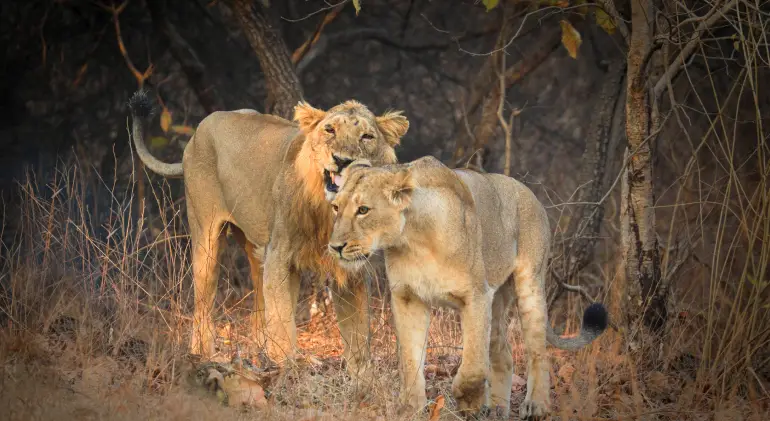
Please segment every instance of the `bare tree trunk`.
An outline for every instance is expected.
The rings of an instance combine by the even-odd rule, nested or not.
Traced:
[[[167,0],[148,0],[146,4],[156,29],[169,44],[171,53],[180,64],[201,105],[207,113],[225,109],[222,99],[215,90],[213,82],[208,79],[205,67],[194,50],[180,34],[167,18]]]
[[[243,31],[259,60],[266,81],[268,94],[265,105],[265,112],[277,115],[286,118],[292,118],[294,106],[303,98],[303,91],[292,63],[288,49],[282,38],[279,30],[263,3],[250,0],[230,0],[230,5]]]
[[[649,18],[653,15],[652,0],[638,0],[631,2],[632,13],[631,18],[632,28],[630,36],[627,73],[626,130],[628,145],[626,151],[627,164],[623,178],[621,221],[623,256],[625,264],[625,279],[622,296],[628,300],[624,305],[627,327],[635,326],[640,316],[647,327],[654,329],[661,328],[666,318],[665,297],[657,292],[661,277],[660,262],[655,225],[652,159],[651,136],[651,120],[645,62],[652,44],[652,26]]]

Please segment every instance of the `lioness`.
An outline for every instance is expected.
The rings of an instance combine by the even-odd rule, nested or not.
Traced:
[[[321,274],[334,276],[334,303],[345,348],[344,354],[351,374],[369,368],[369,329],[366,293],[361,273],[344,271],[326,251],[333,220],[328,200],[335,196],[340,171],[356,158],[365,158],[379,164],[396,163],[394,148],[408,129],[409,123],[399,110],[376,116],[361,103],[351,100],[324,111],[301,102],[295,107],[294,122],[249,110],[215,112],[203,119],[185,149],[182,163],[165,164],[151,155],[144,143],[145,126],[153,113],[153,104],[145,91],[134,93],[129,103],[133,118],[133,137],[139,157],[152,171],[168,177],[185,177],[187,215],[193,248],[192,258],[195,303],[191,352],[208,357],[214,353],[214,327],[211,314],[218,281],[218,255],[224,224],[230,224],[237,240],[245,249],[249,259],[256,298],[253,325],[255,335],[264,331],[266,335],[257,337],[266,347],[268,357],[278,364],[296,355],[296,329],[294,313],[298,297],[300,270],[309,269]],[[264,296],[263,279],[262,260],[264,264]]]
[[[498,174],[482,174],[464,169],[451,170],[433,157],[425,157],[407,164],[372,167],[366,161],[354,162],[341,175],[342,187],[332,202],[335,220],[328,251],[351,271],[360,268],[374,252],[384,251],[386,269],[392,295],[392,308],[399,347],[403,403],[419,409],[426,404],[425,383],[423,367],[431,304],[448,305],[459,310],[462,318],[463,340],[462,361],[451,388],[461,411],[471,415],[489,406],[488,379],[491,390],[491,403],[508,417],[513,369],[512,351],[506,336],[515,291],[527,353],[528,376],[526,397],[520,408],[521,419],[542,418],[549,410],[549,364],[545,340],[561,349],[577,349],[591,342],[603,332],[607,324],[607,312],[601,304],[592,304],[585,312],[581,332],[577,338],[563,338],[554,334],[547,322],[544,282],[550,242],[550,229],[545,210],[530,189],[512,178]]]

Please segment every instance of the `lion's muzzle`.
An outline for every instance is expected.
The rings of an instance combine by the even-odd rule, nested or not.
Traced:
[[[324,168],[324,181],[326,190],[333,193],[337,193],[342,184],[343,180],[340,174],[343,170],[345,168],[353,162],[353,159],[343,158],[336,155],[332,155],[336,168],[335,172]]]

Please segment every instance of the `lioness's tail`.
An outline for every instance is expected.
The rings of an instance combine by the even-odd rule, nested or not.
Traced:
[[[552,345],[558,348],[566,350],[575,350],[581,348],[590,343],[603,333],[608,324],[608,315],[604,306],[600,303],[592,303],[584,312],[582,327],[578,336],[573,338],[566,338],[556,335],[549,324],[547,326],[547,341]]]
[[[152,117],[154,113],[154,109],[152,101],[145,90],[137,90],[130,99],[128,104],[131,111],[133,123],[132,128],[132,135],[137,152],[142,162],[152,171],[166,177],[183,177],[183,167],[182,163],[175,163],[171,164],[162,162],[153,156],[147,148],[145,143],[144,136],[146,124]]]

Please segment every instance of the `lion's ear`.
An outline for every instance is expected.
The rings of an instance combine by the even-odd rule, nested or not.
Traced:
[[[407,168],[399,171],[393,174],[391,181],[385,189],[385,194],[391,202],[400,209],[402,210],[408,207],[410,203],[412,194],[414,190],[415,186],[410,169]]]
[[[407,132],[409,128],[409,122],[407,118],[402,115],[402,111],[391,111],[376,117],[376,122],[379,129],[383,134],[387,142],[392,146],[399,145],[401,139]]]
[[[306,133],[312,131],[315,127],[326,115],[326,111],[321,110],[313,107],[306,102],[300,101],[294,108],[294,121],[298,122],[301,130]]]

